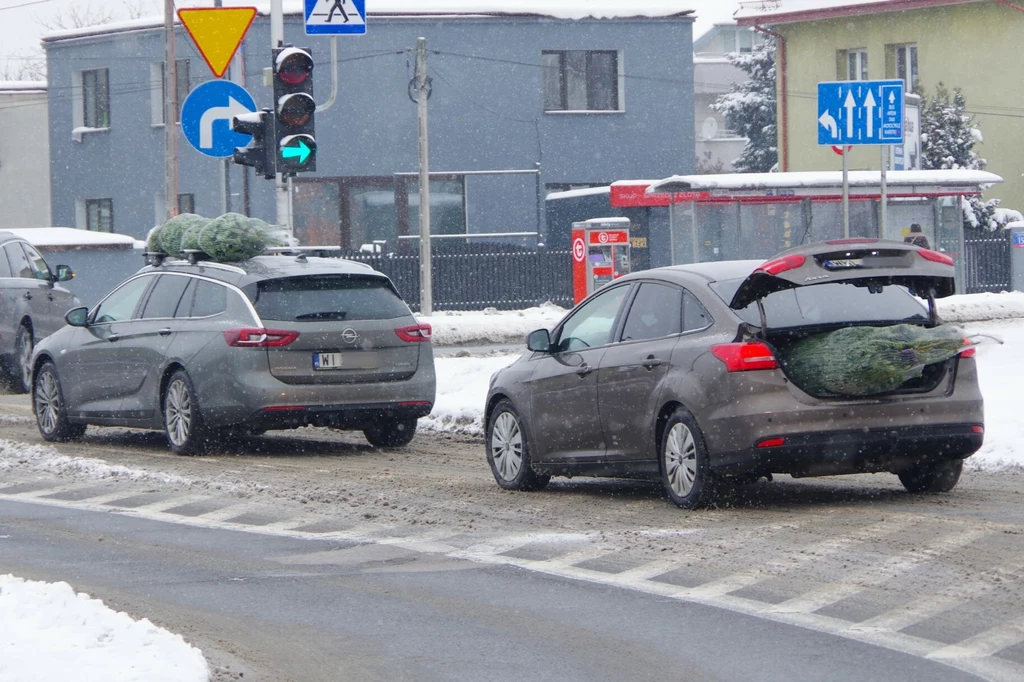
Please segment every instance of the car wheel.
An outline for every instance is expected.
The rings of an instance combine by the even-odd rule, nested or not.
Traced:
[[[33,350],[33,344],[32,333],[26,325],[20,325],[15,338],[15,353],[14,364],[11,368],[11,387],[14,393],[25,394],[32,390],[32,377],[31,358]]]
[[[680,508],[691,509],[705,506],[713,498],[715,480],[710,468],[708,454],[700,431],[692,414],[680,406],[671,415],[666,423],[660,448],[660,468],[664,489],[670,500]]]
[[[163,400],[164,423],[170,448],[173,453],[181,455],[193,454],[204,451],[211,435],[204,425],[194,387],[186,372],[179,370],[172,375],[166,387]]]
[[[898,473],[899,479],[908,492],[915,493],[941,493],[950,491],[956,486],[962,473],[963,459],[956,459],[926,464],[918,464]]]
[[[375,447],[401,447],[409,444],[415,435],[418,419],[413,418],[409,419],[383,420],[362,430],[368,442]]]
[[[486,432],[486,454],[493,476],[500,487],[509,490],[531,491],[543,489],[550,482],[550,475],[540,474],[532,469],[528,444],[520,416],[511,402],[507,400],[501,400],[489,416]]]
[[[60,442],[78,439],[85,433],[86,425],[69,422],[58,375],[54,364],[48,361],[40,369],[36,376],[33,387],[33,408],[40,433],[45,440],[51,442]]]

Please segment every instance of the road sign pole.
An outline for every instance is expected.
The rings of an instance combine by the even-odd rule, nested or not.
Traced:
[[[845,239],[850,237],[849,224],[849,206],[848,157],[849,149],[844,149],[842,156],[843,161],[842,168],[842,237]]]
[[[165,208],[166,218],[171,218],[178,213],[178,196],[177,128],[176,124],[177,110],[177,100],[174,19],[174,4],[172,0],[164,0],[164,45],[165,49],[164,72],[164,118],[165,156]]]
[[[418,131],[419,145],[419,210],[420,232],[420,272],[421,276],[420,313],[428,316],[432,314],[432,274],[429,175],[429,164],[427,110],[428,95],[426,73],[426,38],[420,37],[418,41],[416,72],[417,76]]]
[[[887,239],[887,192],[886,179],[887,163],[891,146],[881,145],[880,148],[881,152],[880,165],[881,170],[880,175],[880,181],[881,195],[879,237],[883,239]]]
[[[275,179],[275,197],[276,223],[286,227],[291,236],[293,233],[292,217],[289,210],[290,204],[287,189],[281,173],[277,173]],[[270,34],[271,50],[282,46],[284,42],[283,19],[283,0],[271,0],[270,8],[271,8]]]

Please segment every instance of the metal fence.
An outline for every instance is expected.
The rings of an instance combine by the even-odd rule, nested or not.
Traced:
[[[489,307],[505,310],[515,310],[550,302],[565,307],[572,307],[571,254],[570,250],[508,250],[494,249],[480,252],[452,251],[432,254],[433,307],[437,310],[479,310]],[[363,262],[390,277],[402,296],[414,311],[419,311],[420,293],[419,254],[377,254],[348,252],[339,254],[348,259]]]
[[[965,229],[964,293],[998,292],[1011,290],[1011,239],[1009,231],[1003,230],[989,231]]]

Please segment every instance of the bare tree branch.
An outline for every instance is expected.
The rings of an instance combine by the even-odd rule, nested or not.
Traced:
[[[88,4],[82,5],[73,5],[53,15],[46,17],[34,16],[36,23],[51,31],[64,30],[94,26],[113,22],[117,17],[117,13],[113,10],[101,7],[95,8]]]

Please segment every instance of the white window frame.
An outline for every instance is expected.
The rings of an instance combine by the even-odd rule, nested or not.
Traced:
[[[845,80],[860,81],[864,81],[869,80],[868,73],[868,54],[865,48],[850,49],[846,51],[845,68],[846,66]]]
[[[151,126],[161,128],[164,124],[164,101],[166,97],[164,73],[164,61],[150,63],[151,122]],[[181,109],[185,98],[191,89],[190,59],[176,59],[177,70],[184,67],[188,79],[185,93],[178,92],[176,123],[180,124]]]
[[[916,91],[919,80],[919,62],[918,47],[916,43],[906,43],[893,45],[894,53],[894,61],[895,77],[903,80],[905,84],[905,88],[908,93]],[[900,67],[901,55],[903,59],[904,69],[902,74]]]

